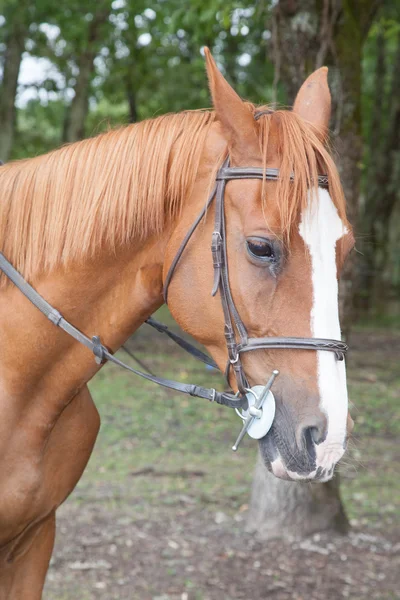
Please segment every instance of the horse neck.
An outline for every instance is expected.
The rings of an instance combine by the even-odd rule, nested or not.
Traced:
[[[46,298],[55,294],[59,301],[54,302],[65,317],[73,322],[89,335],[98,331],[107,346],[115,350],[138,328],[149,315],[163,304],[162,281],[163,259],[168,238],[167,232],[164,236],[133,244],[111,256],[107,253],[84,265],[56,273],[42,284],[43,294]]]
[[[84,258],[78,263],[70,263],[67,268],[57,267],[47,275],[40,278],[30,278],[38,292],[59,311],[64,317],[88,336],[99,335],[103,344],[115,351],[163,302],[162,292],[163,270],[167,247],[171,238],[181,239],[195,216],[198,209],[206,201],[205,194],[214,163],[213,156],[221,153],[221,141],[214,131],[207,139],[205,154],[211,154],[209,160],[200,163],[193,195],[185,199],[181,214],[168,224],[160,235],[152,235],[144,240],[134,239],[117,252],[105,247],[98,252],[95,259]],[[10,349],[8,356],[0,350],[0,368],[5,363],[14,373],[18,368],[26,374],[24,381],[17,382],[19,387],[27,388],[30,375],[32,379],[31,387],[54,368],[55,361],[64,366],[62,378],[66,388],[71,389],[79,382],[88,381],[93,375],[97,367],[90,352],[44,319],[43,315],[13,286],[8,286],[0,295],[0,316],[6,317],[2,324],[0,317],[0,333],[4,348]],[[31,343],[25,344],[28,335]],[[39,353],[41,360],[35,360]]]
[[[103,343],[115,352],[142,323],[145,319],[163,303],[162,292],[162,274],[164,251],[169,236],[167,232],[164,236],[131,245],[112,256],[108,253],[99,256],[95,260],[66,269],[59,269],[35,282],[34,286],[43,297],[62,313],[64,317],[89,336],[99,335]],[[6,351],[0,351],[0,365],[2,373],[10,373],[11,381],[3,380],[3,386],[9,389],[13,396],[25,397],[42,384],[45,377],[54,380],[58,395],[67,396],[91,378],[98,368],[90,352],[44,318],[43,314],[29,302],[17,288],[10,286],[0,294],[0,330]],[[23,372],[25,377],[16,379],[13,375],[18,372]]]

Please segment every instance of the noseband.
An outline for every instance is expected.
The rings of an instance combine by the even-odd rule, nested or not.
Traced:
[[[274,370],[266,385],[250,388],[241,361],[241,355],[246,352],[262,349],[293,349],[334,352],[338,360],[342,360],[349,347],[343,342],[338,340],[312,338],[274,337],[249,338],[247,330],[236,308],[232,295],[229,281],[228,268],[224,200],[226,183],[231,180],[244,179],[255,179],[277,181],[279,177],[279,169],[243,168],[231,168],[227,159],[218,171],[214,188],[205,206],[189,230],[182,242],[166,276],[163,292],[166,303],[169,286],[177,266],[191,237],[206,213],[208,208],[215,198],[215,222],[212,237],[211,250],[214,269],[213,296],[219,291],[224,317],[224,329],[228,358],[225,373],[227,380],[232,368],[235,376],[238,393],[220,392],[214,389],[162,378],[135,369],[114,356],[102,343],[98,335],[90,338],[65,319],[58,310],[51,305],[27,282],[1,252],[0,255],[0,269],[14,284],[50,321],[93,352],[97,363],[101,364],[109,361],[147,380],[167,388],[194,396],[203,398],[235,409],[243,421],[243,427],[233,447],[235,451],[247,431],[251,437],[258,439],[265,436],[272,424],[275,412],[275,400],[270,390],[279,371]],[[150,317],[146,322],[160,332],[164,333],[194,357],[213,367],[218,367],[213,360],[191,344],[171,331],[164,325]],[[318,186],[328,188],[327,176],[318,176]],[[246,412],[239,414],[239,407]],[[262,114],[255,114],[256,119]]]
[[[224,202],[225,187],[228,181],[240,179],[255,179],[277,181],[279,177],[279,169],[243,167],[230,167],[228,158],[216,175],[216,183],[205,206],[186,235],[178,250],[166,276],[163,293],[166,302],[170,283],[174,273],[188,243],[211,203],[215,200],[215,213],[214,230],[212,236],[211,250],[214,270],[214,279],[212,291],[212,297],[219,291],[224,317],[224,331],[228,355],[228,359],[225,373],[227,378],[232,368],[239,392],[244,395],[248,392],[249,386],[241,360],[241,354],[250,351],[264,349],[286,349],[317,350],[334,352],[338,360],[342,360],[349,347],[343,342],[338,340],[313,338],[279,337],[269,337],[253,338],[249,337],[246,327],[242,320],[234,303],[229,282]],[[325,176],[318,176],[318,186],[327,189],[329,179]],[[237,341],[236,332],[239,340]]]

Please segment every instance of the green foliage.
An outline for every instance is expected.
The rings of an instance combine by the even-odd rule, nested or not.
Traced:
[[[57,100],[44,104],[37,100],[31,100],[24,109],[18,112],[18,124],[14,141],[13,158],[24,158],[27,156],[35,156],[49,151],[59,145],[60,125],[64,117],[64,113],[65,109],[64,104],[61,100]],[[40,122],[40,128],[37,127]]]
[[[8,40],[17,24],[26,29],[25,42],[25,60],[46,60],[29,84],[20,83],[17,96],[17,115],[12,158],[20,158],[40,154],[61,144],[76,87],[81,57],[86,53],[94,56],[93,69],[87,84],[89,92],[89,110],[85,124],[85,135],[93,135],[110,127],[122,125],[168,112],[209,107],[210,101],[202,53],[203,46],[209,46],[223,72],[241,96],[258,103],[270,102],[274,98],[273,33],[273,12],[278,4],[270,0],[240,0],[236,2],[217,0],[166,0],[147,2],[143,0],[61,0],[57,2],[50,0],[0,0],[0,58],[5,65]],[[367,211],[372,215],[370,204],[376,204],[381,191],[381,185],[373,170],[385,154],[385,141],[392,128],[394,105],[393,83],[396,71],[395,63],[400,41],[400,23],[398,3],[381,2],[364,45],[362,80],[362,117],[364,144],[363,177],[363,197],[367,196]],[[395,249],[400,238],[399,211],[397,207],[389,226],[383,223],[381,236],[390,238],[390,248],[381,250],[381,262],[385,262],[385,276],[392,286],[400,286],[400,255]],[[400,190],[400,150],[391,149],[389,162],[394,165],[388,186]],[[384,72],[381,76],[382,85],[377,85],[377,49],[379,44],[384,44]],[[110,15],[101,25],[99,35],[93,36],[89,25],[103,12]],[[379,136],[375,132],[374,118],[379,111]],[[367,244],[370,236],[368,226],[359,228],[366,234]],[[363,285],[364,297],[372,295],[367,285]],[[279,91],[279,101],[284,102],[286,97]],[[367,264],[373,264],[373,257],[367,256]],[[333,90],[339,97],[341,91]],[[346,45],[353,41],[346,38]]]
[[[362,100],[364,144],[364,158],[362,168],[365,200],[362,204],[360,229],[364,235],[359,247],[365,256],[363,268],[365,281],[360,295],[369,302],[370,308],[379,313],[387,312],[390,296],[396,297],[400,288],[400,255],[398,251],[398,244],[400,233],[399,221],[400,193],[400,109],[399,97],[400,91],[400,10],[397,4],[386,3],[378,13],[364,45],[363,68],[363,91]]]
[[[86,131],[89,135],[107,126],[150,117],[167,112],[208,107],[210,102],[201,48],[205,45],[211,47],[221,67],[242,96],[261,102],[270,101],[273,66],[266,58],[266,41],[270,36],[267,19],[269,4],[265,3],[255,8],[252,2],[225,3],[220,0],[182,2],[171,0],[149,4],[140,0],[117,0],[112,3],[110,17],[102,29],[101,42],[96,44],[94,66],[91,82],[90,112],[87,118]],[[28,2],[24,18],[30,21],[29,33],[25,46],[30,56],[47,59],[54,66],[48,79],[37,83],[38,104],[42,104],[51,113],[49,118],[36,106],[18,103],[18,131],[15,139],[12,156],[16,158],[34,155],[61,143],[64,118],[73,94],[80,55],[88,49],[88,27],[98,11],[110,5],[107,1],[90,0],[83,4],[77,0],[55,3],[45,0],[41,0],[34,4]],[[7,29],[15,11],[14,0],[9,0],[0,12],[6,18],[0,29],[0,43],[6,40]],[[34,131],[28,132],[28,125],[33,123],[34,116],[38,119]],[[54,129],[54,114],[58,115],[58,136]],[[45,91],[50,92],[43,101]],[[59,112],[63,104],[64,114]]]

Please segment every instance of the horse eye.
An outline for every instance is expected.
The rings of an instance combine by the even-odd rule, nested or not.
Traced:
[[[246,241],[248,250],[251,255],[257,258],[272,260],[275,259],[275,253],[272,244],[267,240],[259,238],[253,238]]]

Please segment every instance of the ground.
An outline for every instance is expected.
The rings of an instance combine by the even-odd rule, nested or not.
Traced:
[[[398,407],[400,399],[400,329],[359,328],[353,333],[348,372],[352,412],[356,425],[352,446],[341,467],[343,501],[352,526],[351,533],[345,537],[324,532],[304,540],[259,542],[244,531],[257,444],[248,438],[236,455],[229,450],[240,427],[239,419],[228,409],[209,404],[202,400],[174,395],[107,365],[92,382],[91,390],[102,417],[102,427],[95,450],[80,484],[59,512],[56,546],[46,584],[44,600],[262,600],[335,600],[341,598],[356,600],[386,600],[399,598],[400,549],[398,466],[400,455],[395,439],[399,432]],[[186,381],[222,386],[218,375],[193,361],[166,339],[144,326],[130,342],[130,347],[156,373]]]

